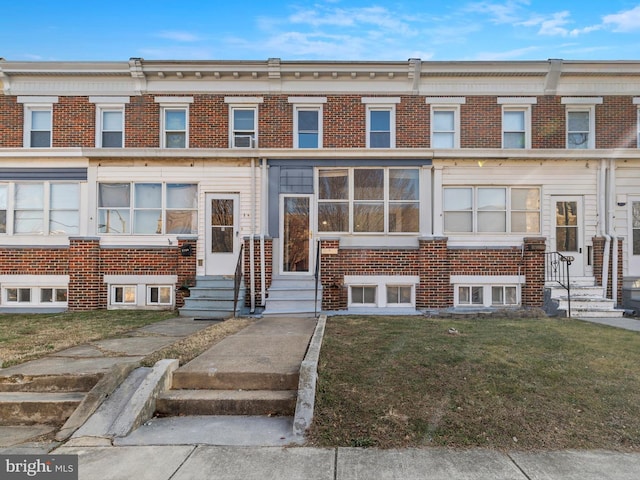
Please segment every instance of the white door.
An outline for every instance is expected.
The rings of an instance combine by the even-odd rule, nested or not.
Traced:
[[[312,210],[311,205],[312,195],[281,195],[280,200],[280,273],[287,275],[301,275],[312,273],[314,260],[312,254],[313,248],[312,235]]]
[[[630,196],[628,199],[629,211],[629,241],[627,242],[629,250],[629,276],[640,276],[640,197],[634,197]]]
[[[205,260],[205,271],[207,275],[233,275],[237,264],[240,247],[239,228],[238,224],[239,214],[239,194],[221,194],[207,193],[205,197],[205,213],[206,217],[205,246],[206,251]]]
[[[564,196],[560,197],[552,197],[553,201],[553,212],[552,249],[560,253],[565,256],[573,257],[569,272],[571,277],[584,276],[584,257],[586,250],[584,243],[583,220],[583,206],[582,197],[578,196]]]

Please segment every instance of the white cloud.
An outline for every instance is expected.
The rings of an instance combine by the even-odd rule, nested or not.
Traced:
[[[540,24],[540,30],[537,34],[551,36],[565,36],[569,35],[569,30],[563,27],[571,22],[567,19],[570,15],[569,11],[556,12],[549,18],[543,19]]]
[[[603,24],[612,28],[614,32],[630,32],[640,30],[640,5],[632,9],[614,14],[607,15],[603,17]]]
[[[524,6],[528,6],[530,2],[526,0],[508,0],[504,3],[484,2],[470,3],[462,10],[473,13],[482,13],[488,15],[492,23],[501,24],[512,24],[517,22],[522,18],[523,8]]]
[[[158,37],[170,40],[181,42],[196,42],[202,39],[197,35],[192,33],[181,31],[162,31],[157,34]]]

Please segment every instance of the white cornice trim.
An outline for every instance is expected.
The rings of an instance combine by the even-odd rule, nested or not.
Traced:
[[[253,104],[264,103],[264,97],[252,96],[248,97],[242,96],[224,96],[224,102],[230,104]]]
[[[537,104],[537,97],[497,97],[497,104]]]
[[[603,97],[569,97],[563,96],[561,99],[561,104],[568,105],[588,105],[603,104]]]
[[[155,103],[178,104],[193,103],[195,99],[191,96],[155,96],[154,99]]]
[[[38,104],[53,104],[59,102],[58,96],[17,96],[17,103]]]
[[[360,101],[364,104],[397,104],[401,103],[401,98],[397,96],[391,97],[362,97]]]
[[[89,96],[89,102],[99,104],[126,104],[130,103],[130,96]]]
[[[428,104],[458,104],[458,105],[466,103],[466,97],[435,97],[431,96],[425,98],[425,103]]]
[[[308,104],[312,104],[327,103],[327,97],[309,97],[299,96],[293,97],[289,96],[288,99],[288,103],[292,103],[295,104],[299,103]]]

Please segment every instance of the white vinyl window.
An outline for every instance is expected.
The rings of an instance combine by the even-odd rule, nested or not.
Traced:
[[[442,149],[459,148],[459,131],[458,108],[450,107],[440,107],[431,109],[431,148],[438,149]]]
[[[483,293],[484,287],[482,286],[458,286],[458,305],[463,306],[484,306],[484,297]]]
[[[377,286],[373,285],[352,285],[349,290],[350,294],[350,305],[357,306],[377,306],[376,296],[377,298]]]
[[[580,109],[582,110],[567,110],[567,148],[572,149],[585,149],[592,148],[593,140],[593,135],[591,125],[591,111],[587,109],[586,110]]]
[[[536,233],[540,232],[540,190],[536,187],[444,187],[444,231],[448,233]]]
[[[252,148],[256,146],[257,142],[257,107],[231,107],[232,129],[231,136],[232,148]]]
[[[172,297],[173,289],[171,286],[147,286],[146,301],[147,305],[171,305],[173,302],[173,295]]]
[[[26,119],[27,123],[25,145],[32,148],[47,148],[52,146],[52,107],[27,107],[26,112]]]
[[[136,293],[137,287],[134,285],[111,285],[111,296],[110,303],[114,305],[136,305]]]
[[[296,106],[294,110],[294,148],[322,148],[322,107]]]
[[[98,128],[99,134],[97,140],[97,146],[103,148],[120,148],[124,147],[124,108],[98,108],[98,115],[99,123]]]
[[[419,231],[419,170],[415,168],[337,168],[333,169],[320,169],[318,173],[318,232],[382,233],[414,233]]]
[[[162,144],[163,148],[188,148],[188,108],[172,106],[162,108],[162,131],[163,129]]]
[[[75,182],[8,182],[0,185],[0,233],[12,234],[61,235],[79,234],[80,230],[80,184]]]
[[[515,307],[520,305],[520,293],[517,285],[493,284],[487,281],[487,283],[455,285],[454,294],[454,306],[459,307]]]
[[[405,306],[412,306],[412,297],[413,285],[386,285],[387,303],[388,306],[400,305]]]
[[[67,288],[62,286],[54,287],[48,287],[26,286],[14,287],[10,286],[3,289],[3,296],[2,303],[8,305],[51,306],[67,306]]]
[[[393,107],[368,106],[367,113],[367,148],[395,148],[395,111]]]
[[[530,148],[529,141],[529,129],[527,125],[529,116],[527,109],[510,107],[503,109],[502,116],[502,144],[503,148],[518,149]]]
[[[139,183],[98,183],[98,233],[105,234],[192,234],[197,232],[197,184],[159,183]]]

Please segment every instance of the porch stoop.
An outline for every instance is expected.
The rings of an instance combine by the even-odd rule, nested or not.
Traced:
[[[221,319],[228,318],[234,316],[234,280],[233,276],[200,276],[196,278],[196,285],[190,288],[190,296],[185,298],[185,303],[183,307],[179,309],[180,315],[186,317]],[[237,309],[239,314],[243,312],[244,306],[245,290],[244,281],[242,281],[240,287]]]
[[[605,298],[602,286],[595,285],[595,280],[591,277],[580,277],[572,279],[570,287],[571,297],[571,316],[578,318],[618,318],[623,316],[625,310],[615,308],[615,300]],[[545,296],[547,300],[547,306],[552,305],[551,309],[547,308],[548,313],[555,313],[566,316],[568,311],[568,297],[567,290],[555,283],[547,283],[545,286]]]
[[[321,311],[322,297],[322,288],[320,283],[318,287],[317,301],[316,303],[315,280],[314,276],[306,276],[304,277],[295,277],[287,278],[277,277],[272,279],[272,283],[268,291],[263,315],[302,314],[312,314]]]

